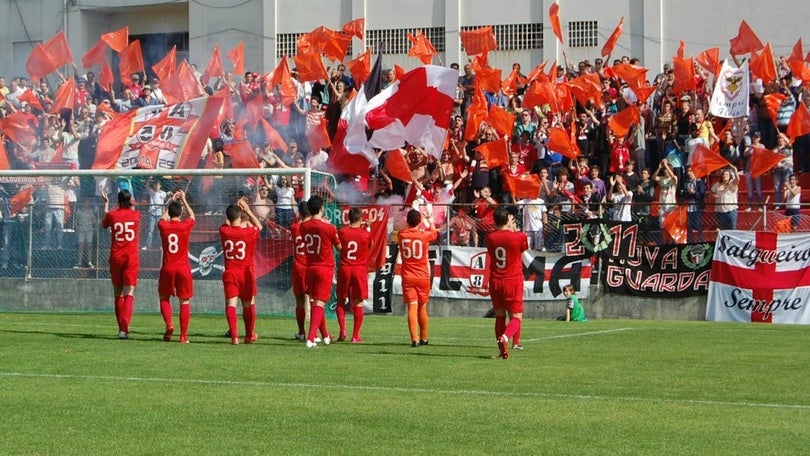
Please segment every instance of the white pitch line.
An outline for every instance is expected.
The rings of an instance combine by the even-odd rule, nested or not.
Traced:
[[[449,395],[495,396],[506,397],[520,397],[567,400],[592,400],[682,404],[693,405],[722,406],[730,406],[756,408],[775,408],[809,410],[810,405],[723,401],[694,399],[676,399],[633,397],[621,396],[615,397],[592,395],[581,395],[546,393],[473,390],[445,390],[420,388],[382,387],[355,385],[316,384],[245,381],[161,378],[157,377],[124,377],[62,374],[36,374],[16,372],[0,372],[0,377],[33,378],[65,380],[93,380],[113,382],[127,381],[132,382],[174,383],[183,384],[212,385],[227,385],[281,388],[350,390]]]
[[[619,328],[615,329],[580,333],[572,333],[560,335],[542,337],[540,338],[526,339],[525,341],[531,342],[544,340],[566,338],[593,335],[607,334],[611,333],[627,331],[637,329],[635,328]]]

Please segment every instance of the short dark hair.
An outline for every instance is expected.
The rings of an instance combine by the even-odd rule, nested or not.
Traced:
[[[117,197],[118,206],[121,208],[128,208],[132,207],[132,197],[131,193],[127,190],[122,190],[118,192]]]
[[[408,226],[412,228],[417,226],[421,223],[422,219],[422,214],[418,210],[412,209],[408,213],[406,218]]]
[[[228,221],[232,223],[241,218],[243,212],[241,208],[235,204],[230,204],[226,210],[226,217]]]
[[[349,222],[353,224],[361,220],[362,216],[362,212],[359,208],[355,207],[354,207],[349,210],[348,215]]]
[[[167,210],[168,214],[171,218],[178,217],[182,214],[183,205],[178,201],[173,201],[169,203]]]
[[[308,203],[307,201],[301,201],[298,206],[299,212],[299,216],[303,218],[311,215],[309,210]]]
[[[323,208],[324,202],[323,198],[317,195],[313,195],[307,202],[307,205],[309,209],[310,215],[314,215],[318,213]]]
[[[509,213],[507,209],[503,207],[497,207],[493,215],[493,219],[496,225],[500,227],[506,225],[509,221]]]

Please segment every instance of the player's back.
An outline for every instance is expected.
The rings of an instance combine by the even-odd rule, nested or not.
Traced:
[[[523,270],[522,258],[522,253],[528,249],[528,241],[525,233],[509,231],[510,230],[496,230],[487,234],[485,241],[490,263],[490,278],[503,279],[515,279],[522,278]]]
[[[190,217],[184,220],[160,220],[158,223],[158,229],[161,236],[162,250],[162,268],[189,267],[188,259],[190,235],[196,221]]]
[[[438,233],[434,230],[423,231],[417,227],[403,229],[398,232],[399,251],[401,260],[401,275],[404,280],[412,279],[415,280],[430,280],[430,275],[428,257],[428,250],[430,243],[437,239]]]
[[[138,237],[140,222],[140,212],[130,208],[117,208],[107,213],[102,221],[102,227],[111,229],[111,240],[110,253],[111,257],[138,256]]]
[[[307,259],[305,247],[302,234],[301,233],[301,224],[304,222],[295,222],[290,226],[291,235],[294,245],[294,252],[293,263],[294,267],[302,268],[306,268],[307,264]]]
[[[256,246],[260,232],[258,228],[253,226],[243,227],[224,224],[219,229],[223,251],[225,270],[249,268],[253,266]]]
[[[308,266],[317,266],[334,268],[335,264],[333,248],[340,244],[335,226],[324,220],[317,217],[301,223],[301,233],[306,253]]]
[[[340,240],[342,248],[340,252],[340,266],[366,266],[369,258],[372,239],[371,234],[366,228],[347,226],[338,231],[338,236]]]

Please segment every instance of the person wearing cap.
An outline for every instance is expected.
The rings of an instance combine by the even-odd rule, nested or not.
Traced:
[[[145,106],[151,106],[160,105],[160,102],[154,94],[152,90],[151,86],[147,85],[142,88],[142,94],[141,98],[142,98]]]
[[[125,88],[128,88],[132,93],[133,97],[140,97],[142,94],[142,88],[140,75],[138,73],[134,73],[130,75],[130,84],[125,84]]]

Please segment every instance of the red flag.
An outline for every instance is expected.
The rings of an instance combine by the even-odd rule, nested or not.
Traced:
[[[548,104],[552,106],[556,106],[554,85],[550,82],[536,80],[528,86],[524,94],[524,98],[522,104],[522,108],[531,108]]]
[[[563,43],[563,40],[561,26],[559,15],[559,6],[557,3],[553,3],[549,10],[549,15],[550,21],[552,28],[554,34],[560,43]]]
[[[224,153],[230,157],[232,168],[259,168],[259,162],[257,157],[250,142],[246,141],[241,141],[225,145],[224,149]]]
[[[515,115],[498,106],[491,106],[486,120],[487,124],[496,130],[500,136],[504,136],[511,137],[515,122]]]
[[[517,176],[512,176],[508,174],[504,174],[505,180],[505,184],[508,187],[515,201],[522,199],[532,199],[537,198],[540,192],[541,185],[539,176],[536,174],[524,174]]]
[[[346,63],[346,67],[351,74],[355,82],[355,88],[359,88],[362,83],[368,78],[371,70],[371,48],[367,48],[365,52],[359,55],[354,59]]]
[[[57,147],[53,156],[50,161],[51,164],[58,164],[63,162],[64,144],[60,143],[58,147]]]
[[[0,130],[12,141],[21,144],[26,144],[36,137],[36,133],[22,113],[18,111],[6,116],[5,118],[0,119]]]
[[[610,56],[613,52],[617,43],[623,32],[623,25],[624,17],[622,17],[619,22],[617,26],[611,34],[603,46],[600,55],[603,57]]]
[[[66,64],[72,63],[74,59],[65,35],[64,31],[60,31],[55,35],[43,44],[43,46],[47,52],[55,66],[59,67]]]
[[[89,68],[95,65],[101,65],[105,61],[107,49],[107,44],[103,40],[99,40],[82,58],[82,66],[85,68]]]
[[[408,56],[417,56],[423,64],[430,64],[434,55],[436,55],[437,51],[428,39],[422,32],[421,30],[416,30],[416,34],[407,33],[407,38],[412,44],[412,45],[408,52]]]
[[[296,40],[296,54],[318,53],[321,51],[315,47],[312,43],[311,37],[309,33],[305,33],[298,36]]]
[[[730,165],[728,161],[715,151],[707,148],[699,143],[693,152],[692,167],[694,173],[697,178],[704,178],[716,170],[721,169]]]
[[[267,140],[270,147],[274,150],[281,150],[285,152],[288,150],[288,146],[284,140],[271,124],[267,122],[263,117],[260,120]]]
[[[787,58],[787,62],[792,62],[796,61],[803,62],[804,58],[803,46],[801,37],[799,37],[792,50],[791,55]]]
[[[97,106],[97,110],[99,110],[105,114],[105,115],[111,119],[115,119],[122,115],[115,111],[108,105],[104,103],[101,103]]]
[[[610,118],[608,122],[609,127],[617,137],[626,137],[632,125],[638,123],[640,117],[638,107],[635,105],[631,105]]]
[[[570,90],[569,85],[560,83],[554,85],[556,105],[551,106],[552,112],[561,113],[566,113],[574,109],[574,104]]]
[[[310,53],[300,54],[300,53],[292,57],[301,82],[314,81],[318,81],[328,79],[328,75],[320,55],[316,53]]]
[[[139,110],[132,110],[127,113],[105,124],[98,140],[96,157],[91,169],[115,169],[124,145],[131,134],[131,130],[133,126],[133,119]]]
[[[18,98],[20,102],[25,102],[41,111],[44,110],[39,100],[32,90],[27,89]]]
[[[714,48],[706,49],[695,57],[695,62],[715,76],[719,73],[721,67],[719,55],[719,46]]]
[[[479,86],[483,90],[492,93],[496,93],[500,90],[502,82],[502,70],[489,67],[478,69],[475,75],[474,83]]]
[[[164,95],[168,104],[173,104],[202,96],[205,93],[201,85],[187,61],[183,60],[177,69],[174,75],[162,81],[161,84]]]
[[[673,57],[673,70],[675,78],[673,86],[673,91],[677,96],[684,92],[692,91],[696,89],[696,85],[694,69],[692,58],[684,59]]]
[[[739,55],[761,50],[764,46],[757,36],[745,20],[742,20],[739,27],[738,35],[730,40],[730,55]]]
[[[602,98],[602,93],[600,77],[596,72],[579,76],[567,83],[571,93],[583,106],[587,105],[589,100],[591,100],[598,104]]]
[[[685,42],[682,40],[679,41],[679,46],[676,51],[676,57],[680,58],[684,58],[685,48]]]
[[[544,62],[538,65],[529,73],[528,78],[529,81],[542,80],[547,81],[548,77],[546,76],[544,71],[547,64],[549,60],[545,60]]]
[[[610,68],[614,73],[614,74],[626,82],[633,88],[643,86],[646,81],[647,68],[636,67],[628,64],[621,63]],[[598,80],[598,74],[596,74],[597,78]],[[601,92],[601,85],[600,87],[600,94]]]
[[[786,95],[778,93],[769,93],[763,97],[766,109],[774,125],[776,125],[777,119],[777,112],[779,108],[783,102],[787,97]]]
[[[135,73],[144,72],[144,65],[140,42],[140,41],[136,39],[119,54],[120,59],[119,66],[119,74],[123,78]]]
[[[115,51],[120,53],[126,49],[128,45],[129,41],[128,25],[116,31],[101,35],[101,40],[106,43]]]
[[[208,63],[200,79],[202,84],[207,85],[209,81],[212,76],[219,77],[224,77],[224,71],[221,59],[219,47],[216,44]]]
[[[577,147],[571,143],[569,133],[564,128],[558,127],[550,127],[547,142],[547,146],[549,150],[560,153],[564,156],[573,160],[577,160],[579,155],[579,151]]]
[[[343,33],[335,31],[323,26],[320,26],[308,34],[308,40],[313,49],[325,55],[333,61],[343,61],[346,55],[348,48],[351,43],[351,36]]]
[[[795,142],[796,138],[810,133],[810,112],[804,103],[800,102],[791,117],[787,128],[786,133],[790,139],[791,143]]]
[[[10,170],[11,168],[6,149],[5,144],[5,138],[0,137],[0,170]]]
[[[233,64],[233,72],[240,75],[244,74],[245,70],[244,61],[244,42],[240,41],[238,45],[227,52],[226,56]]]
[[[468,107],[468,111],[467,122],[465,128],[464,139],[467,141],[471,141],[477,136],[480,125],[486,118],[488,116],[488,112],[486,100],[480,88],[476,87],[470,104]]]
[[[342,30],[344,34],[355,36],[361,40],[365,39],[364,38],[364,34],[365,24],[364,18],[357,18],[343,25]]]
[[[492,169],[508,163],[508,156],[509,148],[506,137],[503,138],[484,143],[475,148],[475,150],[480,152],[486,161],[489,168]]]
[[[407,183],[413,183],[412,175],[407,160],[400,150],[391,150],[386,153],[385,167],[390,176],[397,178],[397,179]]]
[[[114,76],[111,67],[108,62],[104,61],[102,66],[100,72],[98,80],[99,84],[102,88],[108,92],[111,92],[114,81]]]
[[[51,114],[58,114],[62,109],[66,108],[72,110],[76,108],[76,97],[74,96],[75,88],[75,82],[73,78],[67,78],[67,80],[56,92],[56,100],[51,108]]]
[[[657,86],[648,86],[644,86],[631,88],[636,95],[638,99],[641,103],[645,103],[650,96],[657,90]]]
[[[749,66],[751,73],[755,76],[762,79],[763,83],[766,85],[776,80],[777,75],[774,58],[771,50],[770,43],[767,43],[761,53],[758,54],[752,50]]]
[[[403,67],[397,64],[394,64],[394,80],[400,80],[406,73],[406,72]]]
[[[667,234],[676,244],[685,244],[687,241],[687,220],[688,214],[686,205],[681,205],[664,216],[663,227]]]
[[[170,51],[157,63],[151,67],[160,80],[164,80],[167,79],[173,75],[176,69],[176,45],[174,45]]]
[[[331,144],[326,126],[327,122],[325,118],[322,117],[319,123],[307,130],[306,134],[310,150],[315,151],[328,148],[332,145]]]
[[[37,44],[29,55],[26,64],[26,70],[32,79],[39,79],[43,78],[55,70],[57,66],[51,60],[50,56],[41,44]]]
[[[785,155],[762,147],[754,147],[750,158],[749,167],[751,176],[755,178],[760,176],[769,171],[778,164],[781,160],[785,158]]]
[[[465,51],[467,55],[473,55],[484,54],[489,51],[497,49],[497,43],[492,26],[487,26],[468,31],[463,31],[459,32],[460,38]]]
[[[10,208],[10,215],[16,215],[26,207],[33,202],[33,194],[35,190],[35,186],[28,186],[19,191],[9,198]]]

